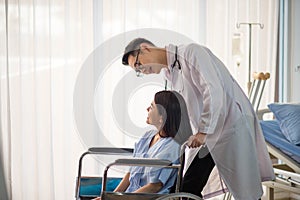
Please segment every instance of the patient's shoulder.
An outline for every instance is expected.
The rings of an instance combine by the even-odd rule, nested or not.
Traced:
[[[153,137],[157,132],[158,131],[153,129],[151,130],[146,131],[142,137],[142,138],[146,138]]]
[[[142,145],[146,143],[146,141],[151,140],[151,138],[155,135],[157,131],[155,130],[148,130],[150,131],[146,131],[143,135],[138,141],[136,144],[137,145]]]

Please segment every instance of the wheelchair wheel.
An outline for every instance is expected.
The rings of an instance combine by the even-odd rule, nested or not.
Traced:
[[[190,193],[180,192],[179,193],[175,193],[167,194],[163,196],[156,199],[157,200],[204,200],[198,196],[195,195]]]

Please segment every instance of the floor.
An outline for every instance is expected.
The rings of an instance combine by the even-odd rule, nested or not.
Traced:
[[[300,200],[300,195],[293,194],[278,190],[275,190],[275,195],[274,193],[275,199],[273,200]],[[210,200],[222,200],[224,199],[224,195],[220,195],[209,199]],[[264,191],[264,195],[262,196],[262,200],[267,200],[266,196],[265,187],[264,185],[263,187]],[[234,200],[233,196],[231,199],[232,200]]]

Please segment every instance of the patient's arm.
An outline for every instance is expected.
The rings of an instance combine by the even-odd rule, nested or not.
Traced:
[[[130,183],[129,181],[130,173],[128,173],[130,172],[126,173],[122,180],[119,184],[114,191],[115,192],[124,192],[126,190]],[[101,200],[101,197],[96,197],[98,198],[91,199],[94,200]]]
[[[122,180],[119,184],[114,191],[115,192],[124,192],[128,187],[130,183],[129,181],[130,173],[128,173],[130,172],[126,173]]]
[[[149,183],[146,185],[145,185],[134,192],[135,193],[156,193],[160,191],[163,186],[164,185],[160,182],[156,183]]]
[[[163,185],[161,182],[157,182],[159,183],[150,183],[140,188],[133,193],[155,193],[159,192]],[[128,186],[129,184],[129,173],[127,173],[122,180],[118,186],[115,190],[114,192],[124,192]],[[101,200],[101,198],[99,197],[96,198],[92,200]],[[124,189],[125,185],[127,187]]]

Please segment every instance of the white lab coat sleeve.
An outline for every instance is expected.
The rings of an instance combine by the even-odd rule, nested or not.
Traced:
[[[200,117],[200,121],[198,125],[198,132],[209,134],[213,134],[217,128],[224,125],[225,118],[223,109],[226,109],[226,106],[222,106],[226,103],[225,93],[220,77],[218,75],[217,66],[216,66],[218,62],[214,62],[215,57],[212,57],[209,50],[196,44],[192,44],[187,48],[185,57],[187,62],[187,64],[190,68],[190,72],[192,80],[196,87],[199,91],[203,98],[203,109]]]

